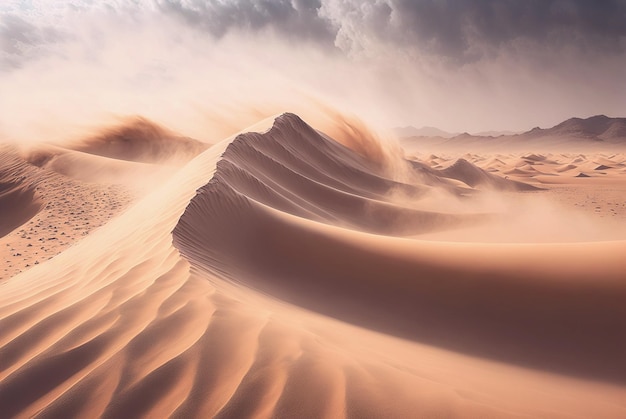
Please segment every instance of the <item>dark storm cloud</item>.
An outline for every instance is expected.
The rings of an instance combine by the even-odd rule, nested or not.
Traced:
[[[269,28],[274,29],[284,35],[300,39],[311,39],[332,45],[334,34],[329,21],[319,17],[318,12],[321,6],[321,0],[236,0],[226,1],[212,0],[208,1],[192,0],[160,0],[156,3],[163,12],[176,15],[184,19],[188,22],[204,29],[216,37],[221,37],[232,29],[257,30]]]
[[[60,31],[50,27],[39,27],[17,16],[10,14],[4,14],[0,16],[0,71],[18,68],[26,61],[36,56],[41,46],[58,42],[65,37]]]
[[[626,41],[626,0],[431,0],[388,0],[384,1],[338,0],[236,0],[228,1],[160,0],[158,4],[162,11],[176,15],[218,37],[232,30],[255,30],[271,28],[289,38],[312,39],[328,47],[334,43],[344,50],[358,49],[374,40],[393,46],[463,61],[480,57],[486,50],[503,47],[516,40],[530,41],[546,47],[574,46],[581,49],[598,48],[611,53],[624,53]]]
[[[587,0],[474,0],[457,1],[453,0],[394,0],[392,4],[399,22],[396,32],[391,31],[399,41],[426,46],[435,52],[449,56],[461,56],[468,53],[475,44],[491,47],[498,47],[518,39],[546,43],[557,47],[569,44],[581,48],[596,47],[619,53],[624,51],[626,32],[626,0],[591,1]]]
[[[103,9],[111,8],[121,16],[138,15],[155,9],[168,16],[176,18],[218,39],[230,32],[242,31],[252,33],[269,29],[288,41],[309,40],[328,49],[338,48],[348,55],[363,52],[372,56],[378,55],[377,47],[409,53],[421,57],[441,58],[454,65],[491,57],[511,49],[522,59],[536,52],[551,52],[566,49],[577,54],[590,51],[604,55],[626,55],[626,0],[307,0],[162,0],[120,1]],[[17,68],[26,60],[47,54],[53,44],[68,38],[63,34],[72,33],[73,25],[60,20],[58,25],[44,24],[28,15],[9,14],[0,14],[0,69]],[[79,7],[70,6],[74,17],[84,9],[96,13],[88,1]],[[59,12],[58,16],[67,16],[67,12]]]

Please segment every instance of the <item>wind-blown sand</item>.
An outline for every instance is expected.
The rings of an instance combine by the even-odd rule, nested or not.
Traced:
[[[55,227],[73,219],[67,210],[87,201],[101,217],[98,227],[65,249],[43,250],[50,260],[9,272],[0,286],[0,400],[3,416],[12,417],[481,417],[626,417],[626,264],[626,209],[624,205],[625,155],[512,155],[422,156],[410,161],[373,162],[317,132],[293,114],[284,114],[210,147],[163,181],[155,181],[149,194],[131,194],[129,186],[113,185],[106,169],[98,183],[80,183],[50,166],[33,167],[10,149],[2,150],[0,201],[4,215],[2,243],[24,246],[30,222]],[[65,159],[80,163],[86,160],[74,149]],[[99,161],[103,167],[120,163],[109,154]],[[541,234],[543,218],[547,220],[551,241]],[[72,195],[54,192],[73,184]],[[557,230],[567,224],[575,233]]]

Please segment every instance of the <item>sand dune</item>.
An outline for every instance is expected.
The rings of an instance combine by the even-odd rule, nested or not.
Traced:
[[[464,159],[459,159],[454,164],[439,172],[442,176],[457,179],[462,181],[472,188],[478,186],[500,190],[511,190],[520,191],[537,190],[538,188],[518,181],[514,181],[495,176],[483,170]]]
[[[142,117],[129,118],[129,119],[118,126],[105,128],[99,133],[88,138],[83,138],[69,145],[70,149],[112,158],[149,163],[168,163],[178,164],[189,161],[199,153],[207,149],[208,145],[193,139],[176,134]]]
[[[626,231],[613,229],[612,240],[544,243],[488,243],[481,239],[502,208],[485,200],[497,192],[507,199],[553,197],[565,208],[588,198],[626,222],[626,207],[612,205],[623,191],[622,155],[604,156],[607,174],[588,179],[574,178],[576,170],[557,171],[574,160],[575,155],[544,155],[531,161],[542,164],[536,172],[514,167],[521,155],[468,155],[461,161],[446,155],[406,163],[407,172],[401,181],[382,166],[320,134],[294,114],[283,114],[212,146],[161,182],[119,215],[101,206],[93,212],[106,215],[101,226],[51,259],[0,283],[0,405],[6,417],[496,417],[623,417],[626,413],[625,307],[626,285],[623,278]],[[2,190],[25,197],[8,214],[25,205],[35,214],[18,217],[12,225],[30,222],[58,228],[75,219],[66,211],[98,191],[120,210],[131,200],[116,185],[81,183],[64,175],[47,159],[39,168],[2,149]],[[477,229],[473,242],[427,240],[428,234],[459,236],[470,227]],[[89,158],[72,151],[55,158],[69,167],[78,167]],[[12,243],[26,243],[17,226],[7,235]],[[581,181],[603,182],[604,187],[566,195],[588,187]],[[120,162],[96,157],[104,172]],[[72,195],[58,192],[71,186]]]

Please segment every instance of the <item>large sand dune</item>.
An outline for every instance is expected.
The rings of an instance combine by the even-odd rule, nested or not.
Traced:
[[[8,417],[401,417],[626,417],[626,316],[624,170],[625,155],[567,154],[513,154],[417,157],[413,161],[373,162],[316,131],[294,114],[284,114],[210,147],[174,173],[155,178],[148,194],[135,193],[134,204],[125,209],[130,197],[110,173],[154,174],[155,167],[103,152],[88,157],[75,150],[54,154],[35,167],[9,149],[2,149],[0,202],[4,213],[2,247],[29,245],[20,230],[30,219],[63,233],[72,225],[69,209],[101,192],[116,210],[99,208],[102,222],[81,239],[74,239],[49,260],[11,272],[0,286],[0,415]],[[611,220],[607,235],[557,235],[548,243],[521,243],[514,231],[496,244],[492,233],[531,209],[537,200],[566,224],[573,219]],[[103,175],[86,184],[66,176],[79,173],[91,164]],[[545,211],[531,213],[540,228]],[[56,193],[71,184],[73,195]],[[388,168],[402,166],[402,177]],[[568,207],[582,208],[571,218]],[[192,152],[184,141],[183,156]],[[575,178],[579,171],[590,178]]]

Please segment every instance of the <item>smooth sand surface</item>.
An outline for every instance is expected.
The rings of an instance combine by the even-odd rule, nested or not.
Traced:
[[[618,418],[626,416],[626,263],[625,154],[512,154],[418,155],[406,160],[390,154],[375,162],[317,132],[293,114],[283,114],[213,146],[174,172],[165,172],[141,193],[109,176],[105,167],[121,164],[113,155],[96,157],[102,178],[83,183],[44,163],[34,167],[9,148],[2,148],[0,203],[9,220],[3,224],[2,247],[24,250],[34,238],[46,236],[41,263],[9,270],[0,286],[0,404],[5,417],[316,417],[339,418],[473,417]],[[47,249],[49,231],[66,231],[81,204],[92,206],[78,220],[101,220],[87,234],[72,238],[70,247]],[[75,150],[61,159],[77,171],[89,159]],[[131,158],[122,165],[137,177],[147,169]]]

